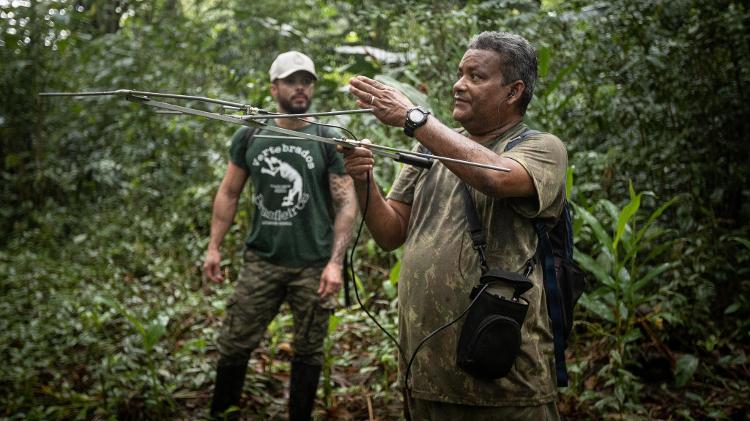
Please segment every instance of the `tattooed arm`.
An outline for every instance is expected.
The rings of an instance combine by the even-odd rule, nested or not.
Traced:
[[[352,179],[349,175],[329,174],[329,183],[335,214],[333,233],[334,240],[330,260],[322,272],[318,293],[323,297],[337,293],[342,283],[342,273],[344,257],[352,235],[352,227],[356,216],[357,208],[355,194]]]

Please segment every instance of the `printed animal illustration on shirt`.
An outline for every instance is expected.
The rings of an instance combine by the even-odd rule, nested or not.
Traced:
[[[259,184],[253,196],[253,202],[256,206],[262,225],[292,226],[295,218],[304,209],[310,198],[310,193],[305,191],[305,179],[300,171],[314,170],[316,165],[315,160],[308,150],[297,145],[280,144],[282,145],[270,145],[255,153],[251,161],[251,166],[256,169],[256,173],[266,178],[256,179]],[[301,166],[297,163],[300,157],[303,161]]]
[[[287,163],[282,161],[273,156],[263,159],[268,166],[268,168],[264,167],[261,168],[261,172],[268,175],[277,176],[277,175],[291,183],[291,187],[281,203],[282,206],[290,206],[295,205],[296,201],[300,199],[302,195],[302,188],[303,184],[301,175],[293,167]]]

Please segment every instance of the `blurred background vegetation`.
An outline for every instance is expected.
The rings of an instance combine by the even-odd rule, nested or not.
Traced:
[[[207,242],[212,199],[224,169],[231,125],[190,117],[163,116],[112,96],[80,100],[38,97],[38,92],[131,89],[198,95],[272,108],[266,72],[277,52],[298,49],[315,58],[320,75],[314,106],[319,111],[355,107],[344,88],[351,75],[362,74],[391,81],[450,124],[451,90],[457,64],[471,36],[483,30],[506,30],[522,34],[538,48],[541,80],[527,119],[533,128],[555,133],[566,143],[570,156],[570,200],[575,204],[576,258],[590,274],[568,356],[573,383],[561,391],[560,412],[573,419],[745,419],[750,393],[749,175],[750,91],[750,8],[747,0],[496,1],[370,2],[319,0],[258,2],[233,0],[0,0],[0,230],[0,374],[0,417],[7,419],[195,419],[206,416],[216,354],[213,342],[232,283],[212,285],[201,278],[201,262]],[[332,322],[324,379],[316,414],[318,419],[400,419],[401,405],[394,347],[356,306],[338,311]],[[283,418],[289,367],[290,316],[284,314],[271,324],[267,343],[253,355],[242,411],[249,419]],[[383,253],[365,234],[354,258],[362,296],[381,323],[395,332],[398,253]],[[400,147],[411,146],[400,132],[359,116],[332,120],[373,141]],[[241,242],[251,216],[249,200],[245,201],[224,247],[230,279],[239,266]],[[399,167],[380,159],[375,172],[379,185],[387,191]]]

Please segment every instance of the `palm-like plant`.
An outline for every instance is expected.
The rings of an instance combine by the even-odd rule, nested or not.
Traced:
[[[637,396],[631,373],[624,368],[633,362],[631,349],[637,340],[642,337],[641,325],[646,327],[647,334],[651,335],[648,326],[661,326],[665,316],[662,304],[668,299],[667,282],[660,282],[660,277],[679,263],[665,256],[671,248],[672,241],[662,238],[669,232],[654,222],[678,199],[674,198],[659,206],[640,224],[639,212],[643,195],[654,195],[649,192],[636,193],[631,183],[629,189],[630,200],[621,209],[607,199],[601,199],[588,209],[574,204],[576,238],[586,237],[585,230],[593,242],[588,253],[575,249],[574,258],[593,278],[588,292],[584,293],[579,302],[590,314],[592,322],[586,323],[592,333],[600,337],[609,349],[609,361],[602,370],[607,371],[608,384],[614,387],[614,393],[598,404],[606,406],[607,402],[620,409],[628,405],[628,396]],[[658,338],[650,337],[654,341],[659,342]]]

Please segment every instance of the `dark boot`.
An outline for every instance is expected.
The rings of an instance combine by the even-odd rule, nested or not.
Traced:
[[[321,365],[310,365],[299,362],[292,362],[291,371],[289,402],[289,421],[309,421],[313,410],[321,369]]]
[[[221,365],[217,366],[213,397],[210,410],[211,418],[215,420],[221,420],[225,419],[232,420],[239,420],[239,411],[233,412],[224,416],[225,411],[232,406],[238,406],[242,392],[247,368],[247,364],[242,365]]]

